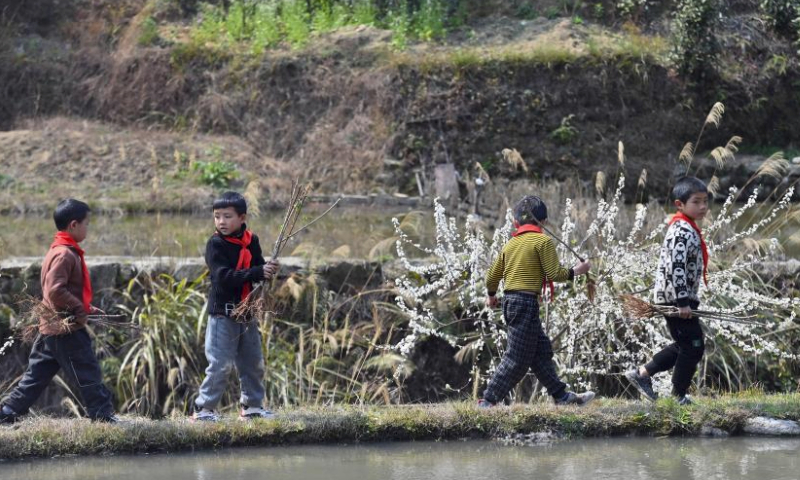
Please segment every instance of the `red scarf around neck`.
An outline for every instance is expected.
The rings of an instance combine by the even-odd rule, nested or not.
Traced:
[[[245,229],[241,238],[238,238],[230,236],[220,235],[224,240],[230,243],[240,246],[239,258],[236,266],[236,270],[249,269],[251,266],[252,254],[248,248],[252,240],[252,233],[248,230]],[[251,287],[251,282],[246,282],[243,286],[242,291],[241,300],[244,301],[250,293]]]
[[[54,240],[50,247],[51,249],[57,246],[68,246],[73,248],[79,255],[81,263],[83,278],[83,286],[82,299],[84,308],[87,314],[91,312],[92,289],[89,272],[84,257],[84,251],[80,248],[78,243],[74,240],[70,234],[64,231],[60,231],[55,234]]]
[[[707,246],[701,231],[695,222],[689,217],[682,212],[677,212],[668,223],[671,225],[677,221],[682,220],[690,224],[690,225],[697,233],[699,235],[703,259],[703,275],[704,283],[708,286],[707,275],[707,269],[709,256]]]
[[[538,226],[530,224],[526,224],[524,225],[518,226],[517,230],[511,236],[515,237],[525,233],[531,232],[538,233],[542,233],[542,229]],[[547,279],[546,274],[543,279],[542,287],[544,288],[546,283],[550,291],[550,301],[554,300],[555,292],[554,283],[550,280]]]

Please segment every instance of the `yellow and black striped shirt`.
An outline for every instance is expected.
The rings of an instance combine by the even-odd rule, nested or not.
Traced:
[[[502,278],[505,282],[504,287],[506,291],[515,291],[519,290],[541,293],[543,282],[545,278],[551,281],[560,282],[571,280],[574,275],[571,269],[562,267],[559,261],[554,244],[551,238],[541,233],[527,232],[510,239],[488,271],[486,277],[486,285],[489,295],[494,295]]]

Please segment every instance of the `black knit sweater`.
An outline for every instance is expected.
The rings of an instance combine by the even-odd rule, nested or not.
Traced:
[[[211,285],[208,296],[208,313],[212,315],[229,315],[231,311],[241,300],[243,285],[247,282],[255,283],[264,280],[263,266],[265,262],[257,235],[253,234],[251,242],[248,248],[252,254],[251,269],[236,270],[241,246],[226,241],[222,235],[216,234],[211,236],[206,245],[205,260],[210,272]],[[240,239],[247,225],[243,225],[241,231],[230,236]]]

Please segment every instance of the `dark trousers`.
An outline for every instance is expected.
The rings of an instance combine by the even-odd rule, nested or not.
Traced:
[[[20,382],[3,403],[20,415],[25,414],[57,373],[61,369],[71,382],[78,386],[88,416],[93,419],[106,417],[114,413],[111,394],[103,383],[100,367],[92,346],[92,341],[86,329],[80,329],[70,334],[57,336],[39,335],[35,341],[30,354],[28,367]]]
[[[645,365],[646,370],[651,376],[674,367],[672,381],[675,395],[682,396],[686,394],[698,365],[704,354],[704,336],[698,317],[687,319],[676,317],[667,317],[666,321],[671,335],[675,342],[669,345],[655,355],[650,363]]]
[[[553,360],[553,352],[550,340],[544,333],[539,316],[539,308],[537,296],[530,294],[508,292],[503,299],[503,312],[507,327],[507,350],[497,370],[490,381],[484,393],[484,399],[493,403],[501,401],[522,379],[530,369],[551,395],[557,398],[562,397],[567,387],[558,377]]]

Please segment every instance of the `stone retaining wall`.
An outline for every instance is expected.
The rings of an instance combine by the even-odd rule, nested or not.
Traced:
[[[118,257],[88,257],[87,261],[95,293],[95,304],[103,309],[117,303],[119,292],[127,287],[130,281],[143,274],[154,275],[166,273],[180,280],[185,279],[193,282],[208,271],[202,258],[155,257],[151,258]],[[324,261],[312,261],[299,257],[285,257],[280,259],[281,265],[279,277],[285,278],[293,274],[316,274],[320,283],[330,290],[344,293],[380,286],[385,280],[381,263],[355,259],[331,259]],[[18,257],[0,261],[0,305],[4,304],[13,308],[18,301],[27,295],[41,297],[40,277],[42,257]]]

